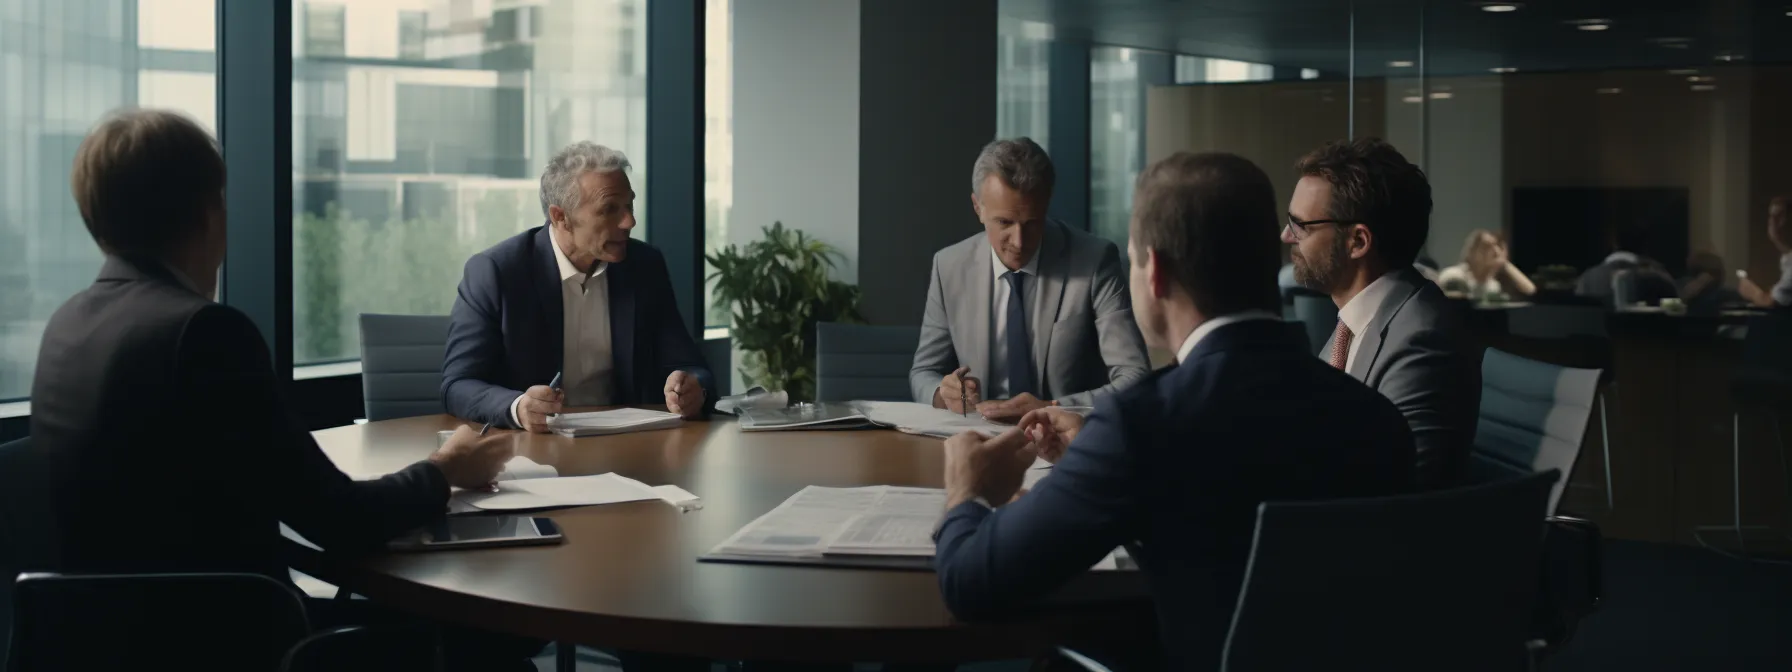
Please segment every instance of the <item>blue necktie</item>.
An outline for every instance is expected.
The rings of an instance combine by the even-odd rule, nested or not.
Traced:
[[[1024,288],[1025,274],[1013,270],[1004,275],[1010,286],[1010,295],[1007,302],[1005,331],[1006,347],[1006,370],[1008,381],[1007,395],[1011,398],[1023,393],[1038,395],[1027,327]]]

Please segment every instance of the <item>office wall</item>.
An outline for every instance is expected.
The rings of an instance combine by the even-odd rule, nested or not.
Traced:
[[[925,301],[932,255],[941,248],[981,230],[970,207],[969,174],[979,149],[995,135],[997,0],[862,0],[859,166],[859,279],[864,292],[864,315],[873,324],[919,324]]]
[[[762,238],[762,229],[779,220],[841,250],[844,258],[835,272],[835,278],[852,283],[859,279],[859,230],[860,18],[860,4],[835,0],[755,0],[733,3],[733,199],[728,235],[730,244],[743,244]]]
[[[1432,185],[1434,208],[1427,248],[1433,260],[1444,266],[1459,263],[1462,246],[1470,231],[1480,228],[1502,233],[1507,221],[1507,202],[1502,148],[1504,141],[1504,82],[1499,76],[1453,78],[1431,93],[1448,93],[1448,98],[1430,99],[1425,115],[1425,139],[1397,146],[1410,149],[1409,159],[1417,155]],[[1400,103],[1404,108],[1420,108],[1420,104]]]

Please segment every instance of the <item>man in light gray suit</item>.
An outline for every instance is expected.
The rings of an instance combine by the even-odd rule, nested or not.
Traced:
[[[1385,141],[1369,138],[1331,143],[1307,155],[1296,165],[1301,175],[1291,201],[1282,240],[1290,245],[1296,280],[1308,288],[1330,294],[1340,310],[1333,338],[1317,354],[1389,398],[1408,420],[1417,449],[1416,485],[1431,488],[1447,487],[1460,481],[1472,446],[1479,412],[1481,351],[1472,346],[1450,301],[1412,266],[1427,238],[1432,201],[1426,175]]]
[[[991,420],[1012,422],[1033,409],[1054,405],[1092,406],[1095,395],[1116,390],[1146,375],[1149,365],[1144,342],[1132,315],[1125,268],[1113,243],[1045,218],[1056,174],[1044,150],[1027,138],[994,141],[984,148],[973,167],[971,201],[985,230],[935,254],[919,343],[910,377],[914,400],[961,413],[971,408]]]

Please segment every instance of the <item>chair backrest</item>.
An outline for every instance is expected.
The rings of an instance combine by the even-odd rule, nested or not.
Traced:
[[[1261,505],[1250,559],[1222,657],[1222,669],[1231,671],[1351,669],[1476,671],[1525,669],[1527,632],[1535,599],[1544,530],[1544,510],[1555,471],[1506,482],[1396,497],[1312,502],[1267,502]]]
[[[909,378],[919,340],[919,326],[879,326],[833,323],[817,323],[817,401],[873,400],[878,401],[911,401]]]
[[[1470,483],[1489,483],[1517,478],[1530,473],[1555,470],[1563,475],[1551,492],[1546,513],[1553,514],[1578,456],[1595,401],[1601,370],[1572,368],[1536,361],[1491,348],[1484,352],[1479,420],[1467,475]]]
[[[173,574],[83,575],[27,574],[19,577],[15,590],[12,649],[7,672],[35,672],[39,670],[170,668],[188,669],[275,670],[288,650],[308,634],[309,625],[302,601],[295,591],[265,576],[254,574]]]
[[[43,455],[32,450],[29,437],[0,445],[0,662],[7,660],[12,609],[13,581],[20,573],[53,569],[56,546],[52,513],[49,506],[48,471]]]
[[[1772,375],[1792,376],[1792,309],[1781,308],[1749,319],[1747,334],[1744,339],[1742,365],[1745,370]]]
[[[1338,318],[1338,308],[1331,297],[1306,289],[1291,290],[1293,311],[1296,320],[1304,324],[1309,344],[1313,345],[1316,353],[1329,344],[1336,329]]]
[[[361,314],[360,322],[365,415],[369,421],[444,413],[441,398],[442,372],[449,316]]]

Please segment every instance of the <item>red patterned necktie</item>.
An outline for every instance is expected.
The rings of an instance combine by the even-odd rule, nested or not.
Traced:
[[[1352,332],[1340,318],[1337,325],[1333,340],[1330,359],[1330,363],[1335,369],[1345,370],[1352,336]]]

